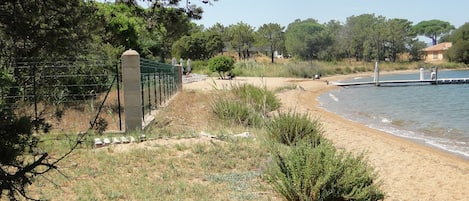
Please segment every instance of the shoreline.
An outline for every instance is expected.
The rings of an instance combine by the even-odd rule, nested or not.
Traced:
[[[370,128],[366,125],[348,120],[321,107],[317,99],[322,94],[338,87],[326,84],[325,80],[334,81],[362,76],[370,76],[370,73],[325,77],[320,80],[316,80],[292,78],[238,78],[232,81],[221,81],[208,78],[204,81],[185,85],[184,89],[205,90],[211,90],[215,87],[228,87],[234,83],[248,83],[273,89],[288,85],[302,86],[292,90],[286,90],[277,94],[281,101],[283,110],[294,110],[300,112],[308,112],[314,118],[318,118],[323,127],[325,137],[333,141],[334,145],[340,150],[344,150],[355,153],[365,152],[366,157],[370,165],[374,167],[382,181],[382,187],[387,195],[386,200],[463,200],[469,198],[469,161],[439,149],[381,131]]]

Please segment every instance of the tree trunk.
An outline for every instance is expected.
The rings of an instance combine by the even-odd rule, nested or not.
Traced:
[[[274,63],[274,49],[271,45],[271,63]]]

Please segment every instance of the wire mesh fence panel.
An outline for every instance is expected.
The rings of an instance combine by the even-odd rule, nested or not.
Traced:
[[[43,120],[52,125],[52,130],[72,132],[84,131],[92,127],[107,130],[121,130],[121,124],[120,111],[119,80],[118,73],[119,61],[107,62],[98,59],[90,60],[71,58],[52,59],[36,58],[18,58],[2,67],[13,78],[11,82],[1,88],[0,93],[0,100],[5,104],[14,109],[15,113],[19,115],[31,117],[34,121]]]

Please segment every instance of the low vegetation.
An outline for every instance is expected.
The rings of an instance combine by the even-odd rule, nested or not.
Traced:
[[[271,112],[279,109],[280,104],[274,93],[265,89],[248,85],[238,85],[227,89],[205,92],[183,91],[158,113],[157,121],[147,130],[142,133],[129,134],[137,137],[144,133],[148,140],[144,142],[114,145],[96,149],[91,144],[92,136],[75,152],[59,164],[59,169],[37,179],[28,190],[32,197],[47,200],[67,199],[78,200],[316,200],[379,200],[384,197],[373,169],[367,164],[364,155],[354,156],[349,153],[338,151],[323,137],[320,123],[316,120],[311,120],[307,115],[293,112]],[[69,150],[71,136],[58,136],[50,134],[42,137],[38,147],[58,155]],[[227,104],[223,111],[231,115],[229,119],[244,119],[245,112],[228,101],[236,102],[249,110],[249,115],[257,115],[256,125],[246,124],[242,121],[220,121],[219,105]],[[109,137],[120,135],[103,134]],[[242,137],[238,137],[238,133],[243,133]],[[258,94],[251,97],[247,94]]]
[[[267,56],[259,56],[254,59],[244,60],[236,62],[230,72],[234,75],[244,77],[287,77],[310,78],[314,78],[315,75],[327,76],[334,75],[342,75],[355,73],[370,72],[374,72],[375,62],[358,62],[345,60],[341,62],[309,61],[299,61],[292,59],[277,59],[276,63],[270,63]],[[430,69],[435,66],[441,69],[463,69],[467,68],[467,65],[460,63],[445,62],[436,64],[421,62],[380,62],[379,65],[382,72],[390,71],[417,70],[423,67],[423,68]],[[206,62],[200,61],[196,61],[197,65],[194,69],[194,73],[207,74],[213,76],[219,75],[215,73],[212,74],[211,70],[207,68]]]
[[[267,121],[266,125],[266,129],[270,139],[276,142],[287,145],[293,146],[300,142],[304,141],[308,141],[314,147],[320,144],[322,140],[322,132],[321,125],[317,119],[311,120],[307,114],[301,114],[294,112],[281,112],[277,115],[276,115]]]
[[[384,199],[384,194],[379,188],[379,183],[376,182],[376,175],[366,161],[362,155],[355,157],[349,153],[339,152],[328,142],[324,142],[317,146],[312,146],[310,142],[302,142],[291,147],[283,153],[276,153],[274,156],[274,162],[271,166],[270,172],[266,172],[266,177],[270,182],[275,190],[282,195],[288,201],[299,200],[380,200]]]
[[[377,176],[372,167],[368,165],[366,159],[363,154],[357,156],[341,151],[337,151],[328,140],[322,137],[322,132],[321,125],[318,120],[311,120],[307,114],[301,114],[291,112],[280,112],[272,117],[265,116],[265,124],[266,140],[270,146],[270,151],[274,160],[267,164],[267,171],[263,172],[263,176],[272,186],[276,192],[282,195],[284,199],[293,201],[300,200],[383,200],[385,194],[380,189],[380,182],[375,178]],[[214,113],[218,114],[217,102],[225,102],[225,99],[216,99],[213,108]],[[247,102],[255,108],[265,105],[265,102]],[[239,88],[235,87],[232,91],[237,95]],[[238,106],[225,109],[239,110]],[[241,119],[244,115],[239,117],[231,116],[232,119]],[[251,89],[256,88],[253,86],[245,87]],[[234,112],[231,114],[239,114],[239,112]],[[242,99],[244,96],[238,96]]]

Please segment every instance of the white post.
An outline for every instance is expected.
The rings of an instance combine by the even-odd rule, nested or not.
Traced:
[[[424,73],[424,68],[422,68],[424,67],[420,68],[420,79],[421,81],[424,80],[424,76],[425,78]]]
[[[124,52],[121,57],[122,61],[122,77],[124,96],[124,104],[125,124],[125,128],[126,132],[138,130],[142,130],[143,115],[142,108],[141,85],[140,62],[140,57],[139,53],[131,49]]]
[[[379,64],[377,60],[375,63],[374,78],[374,80],[372,81],[374,81],[376,86],[377,86],[381,85],[379,83]]]

